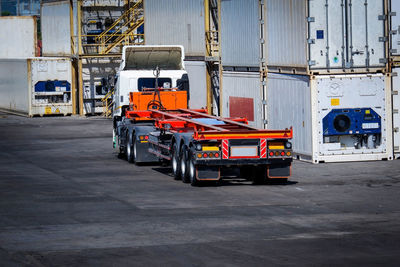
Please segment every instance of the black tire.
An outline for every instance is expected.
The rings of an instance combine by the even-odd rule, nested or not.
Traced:
[[[183,146],[181,150],[181,159],[180,164],[181,174],[181,178],[183,183],[188,183],[190,182],[189,175],[189,170],[188,172],[189,167],[189,163],[188,150],[186,146]]]
[[[135,142],[135,136],[131,135],[128,134],[127,137],[126,153],[128,162],[130,163],[134,163],[135,161],[135,155],[133,150],[135,146],[135,150],[136,149]]]
[[[196,167],[194,164],[193,157],[193,153],[190,153],[189,158],[188,168],[190,169],[188,171],[189,175],[189,179],[192,186],[198,186],[200,182],[197,178]]]
[[[180,166],[180,161],[178,145],[176,143],[173,148],[172,155],[171,164],[173,175],[175,180],[179,180],[181,179]]]

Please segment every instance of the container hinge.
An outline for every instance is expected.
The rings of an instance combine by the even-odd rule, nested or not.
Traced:
[[[260,19],[260,24],[263,25],[264,25],[264,20],[262,19]]]
[[[385,58],[380,58],[379,61],[379,63],[385,64],[389,61]]]
[[[265,86],[267,85],[266,81],[262,81],[262,85]]]
[[[396,16],[397,15],[396,12],[391,12],[390,11],[389,16]]]
[[[397,109],[393,109],[392,113],[394,114],[398,114],[399,112],[399,110]]]
[[[315,22],[315,17],[307,17],[307,22]]]
[[[398,95],[398,91],[392,91],[392,95]]]
[[[265,105],[267,105],[267,101],[266,100],[262,100],[262,104]]]
[[[308,63],[309,67],[310,66],[316,65],[316,64],[315,60],[309,60]]]
[[[267,120],[263,120],[264,125],[265,124],[268,124],[268,121]]]
[[[260,43],[263,44],[265,43],[265,40],[264,39],[260,39]]]
[[[379,37],[379,42],[387,42],[388,41],[388,37]]]
[[[393,128],[394,133],[395,132],[399,132],[399,128],[398,127],[394,127],[396,128]]]
[[[396,72],[392,72],[391,75],[393,77],[397,77],[398,75],[398,73]]]
[[[387,16],[385,15],[379,15],[378,18],[378,20],[386,20],[387,18]]]
[[[392,54],[397,54],[397,49],[391,49],[390,52]]]
[[[396,35],[397,34],[397,30],[391,30],[389,33],[392,35]]]

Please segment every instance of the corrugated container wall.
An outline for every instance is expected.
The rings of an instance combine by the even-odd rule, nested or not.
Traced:
[[[393,105],[393,123],[394,137],[393,141],[394,145],[394,151],[396,158],[400,158],[400,75],[400,68],[398,67],[397,67],[392,69],[393,73],[394,73],[398,74],[392,76],[392,83],[393,97],[392,101]]]
[[[261,90],[259,73],[243,72],[232,72],[224,71],[222,74],[223,91],[222,96],[222,117],[244,117],[248,119],[249,125],[254,126],[259,128],[263,128],[262,96]]]
[[[390,8],[391,14],[393,16],[390,16],[391,20],[391,43],[390,47],[392,56],[400,56],[400,1],[396,0],[389,0],[390,4]]]
[[[228,66],[255,67],[259,67],[260,59],[260,35],[259,12],[259,0],[230,0],[232,1],[221,0],[221,23],[220,30],[221,60],[223,66]]]
[[[71,34],[70,11],[71,13],[70,5],[70,1],[60,1],[58,2],[42,3],[41,8],[41,21],[42,43],[42,56],[69,56],[71,53]]]
[[[393,155],[392,130],[392,118],[390,77],[380,74],[369,74],[337,75],[333,76],[323,75],[312,76],[269,73],[267,85],[268,91],[267,99],[268,113],[268,129],[279,129],[293,127],[294,134],[293,143],[293,150],[300,159],[315,162],[335,162],[392,159]]]
[[[185,68],[188,74],[189,80],[190,96],[189,103],[189,107],[194,109],[207,108],[207,102],[206,69],[206,63],[203,61],[185,61]]]
[[[267,63],[270,71],[292,71],[296,68],[300,68],[302,72],[327,73],[333,73],[356,72],[360,73],[385,71],[387,59],[386,50],[387,39],[386,26],[387,11],[383,0],[347,1],[342,5],[343,1],[317,1],[311,0],[303,1],[281,0],[268,0],[266,5],[267,21]]]
[[[35,115],[56,114],[72,114],[72,77],[71,62],[69,58],[51,58],[37,57],[39,58],[17,59],[0,59],[0,108],[9,111],[20,113],[31,116]]]
[[[204,6],[204,0],[171,0],[167,1],[151,0],[147,0],[144,2],[145,26],[145,41],[146,45],[183,45],[185,50],[185,57],[192,57],[205,56],[205,29]]]
[[[19,17],[12,16],[6,17],[2,16],[4,17],[0,17],[1,32],[0,43],[0,58],[21,58],[34,57],[36,52],[37,35],[36,18],[29,16],[24,17],[18,16]]]

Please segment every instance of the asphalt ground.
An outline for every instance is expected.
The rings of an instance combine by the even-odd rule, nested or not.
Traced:
[[[400,266],[400,161],[386,161],[313,165],[295,160],[292,179],[286,184],[253,185],[241,179],[226,180],[219,185],[195,187],[174,180],[168,168],[155,165],[135,166],[118,157],[112,148],[111,121],[106,119],[71,117],[29,118],[0,114],[0,266]]]

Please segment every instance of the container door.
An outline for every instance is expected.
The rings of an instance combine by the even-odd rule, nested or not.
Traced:
[[[345,10],[341,3],[344,1],[310,0],[309,3],[309,16],[308,20],[309,24],[309,37],[308,41],[309,45],[310,60],[309,61],[310,69],[320,69],[343,68],[345,60],[344,45],[345,47],[345,33],[344,22]]]
[[[309,52],[310,58],[309,63],[310,69],[341,69],[383,67],[384,68],[386,64],[385,57],[385,22],[384,1],[370,0],[309,0],[309,15],[308,19],[309,29]]]
[[[357,68],[384,67],[386,63],[385,60],[385,34],[384,5],[384,1],[368,0],[358,1],[352,0],[348,0],[347,10],[348,18],[348,38],[349,45],[348,47],[350,59],[350,67]]]
[[[391,0],[391,11],[393,15],[392,17],[391,15],[391,29],[392,33],[391,42],[391,55],[394,56],[399,56],[400,54],[400,1],[396,0]],[[395,15],[393,14],[396,13]]]
[[[394,145],[394,153],[398,155],[395,157],[400,157],[400,112],[399,114],[400,108],[400,77],[398,76],[400,73],[400,68],[394,68],[392,72],[397,73],[397,76],[394,75],[392,79],[392,93],[393,97],[392,101],[393,105],[393,125],[394,137],[393,141]]]

